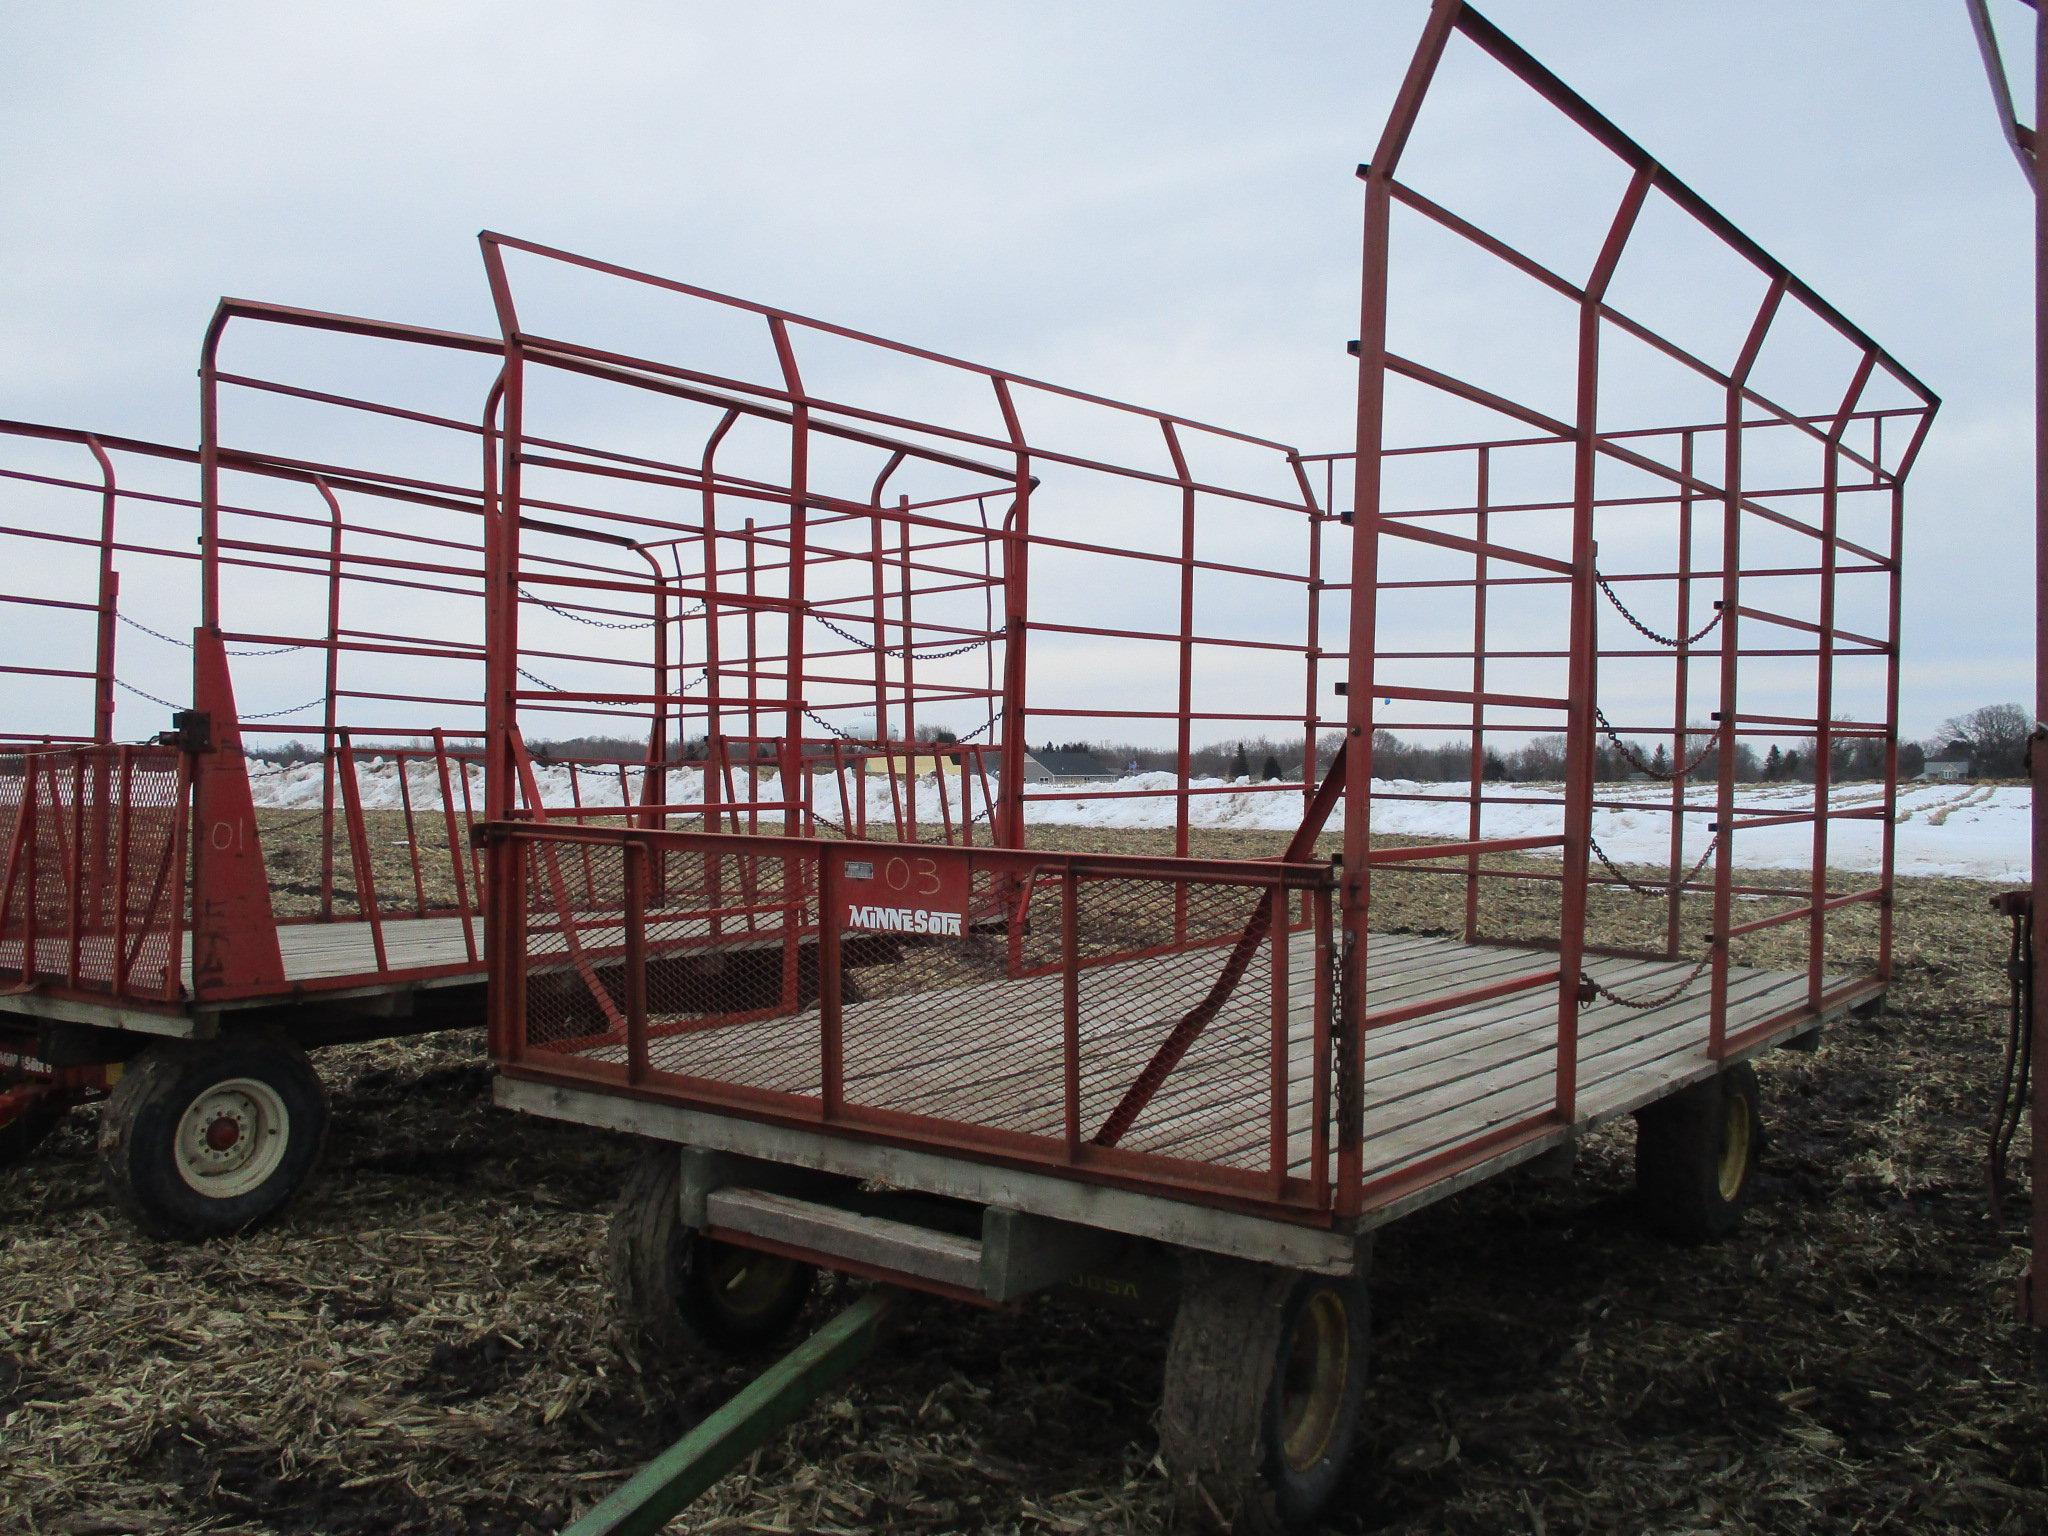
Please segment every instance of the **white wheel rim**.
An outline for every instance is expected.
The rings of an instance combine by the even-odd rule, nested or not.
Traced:
[[[178,1173],[188,1187],[209,1199],[231,1199],[261,1187],[279,1168],[290,1140],[290,1114],[276,1090],[255,1079],[234,1078],[210,1086],[193,1100],[179,1122],[173,1150]]]

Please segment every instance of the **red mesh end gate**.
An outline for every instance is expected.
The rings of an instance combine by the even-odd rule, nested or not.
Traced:
[[[149,1001],[172,1001],[181,995],[188,783],[184,756],[174,747],[114,746],[52,749],[0,756],[0,977],[57,991]]]
[[[1332,1046],[1331,873],[1327,866],[1116,857],[636,829],[494,824],[490,832],[516,871],[522,910],[502,927],[511,960],[496,971],[505,1067],[531,1077],[624,1087],[693,1106],[882,1135],[905,1144],[1034,1164],[1195,1198],[1225,1199],[1298,1214],[1328,1212],[1337,1087]],[[1192,1039],[1169,1061],[1160,1050],[1177,1032]]]

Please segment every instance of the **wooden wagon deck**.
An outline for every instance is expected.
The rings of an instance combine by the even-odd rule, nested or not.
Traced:
[[[1057,976],[1036,976],[847,1004],[843,1012],[844,1094],[848,1106],[911,1113],[999,1130],[1058,1137],[1061,1121]],[[1388,1182],[1436,1154],[1544,1110],[1555,1090],[1557,1017],[1553,986],[1368,1031],[1364,1105],[1364,1178]],[[1634,1009],[1604,998],[1580,1009],[1576,1119],[1582,1125],[1629,1112],[1715,1070],[1709,1055],[1709,982],[1701,975],[1667,1004]],[[1267,1159],[1271,1097],[1264,1049],[1205,1053],[1198,1046],[1176,1070],[1121,1144],[1131,1150],[1259,1169]],[[1191,975],[1218,964],[1213,949],[1092,971],[1081,1042],[1083,1116],[1091,1126],[1111,1107],[1161,1038],[1160,997],[1174,995],[1175,969]],[[659,1072],[808,1096],[820,1093],[819,1017],[814,1012],[661,1036],[650,1041],[650,1064]],[[1542,950],[1391,933],[1372,937],[1368,1012],[1542,970],[1556,959]],[[1290,1171],[1309,1171],[1313,1043],[1311,955],[1291,956],[1288,1107]],[[1806,974],[1737,966],[1730,971],[1728,1035],[1774,1019],[1794,1034],[1821,1022],[1805,1012]],[[1688,963],[1595,957],[1585,967],[1603,986],[1631,999],[1656,999],[1689,975]],[[595,1059],[622,1061],[624,1046],[607,1044],[579,1053]],[[1248,986],[1245,1011],[1264,1014],[1267,992]],[[1850,978],[1830,975],[1830,992]]]

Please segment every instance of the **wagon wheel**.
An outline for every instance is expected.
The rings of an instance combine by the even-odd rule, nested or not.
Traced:
[[[810,1293],[816,1271],[810,1265],[709,1239],[681,1219],[680,1152],[671,1144],[651,1146],[628,1175],[608,1232],[607,1255],[616,1320],[629,1343],[653,1365],[705,1355],[745,1356],[777,1341],[788,1329]]]
[[[1636,1176],[1639,1196],[1650,1220],[1674,1239],[1695,1243],[1727,1236],[1736,1229],[1752,1197],[1757,1164],[1763,1138],[1756,1073],[1747,1061],[1637,1112]]]
[[[1308,1524],[1324,1510],[1347,1474],[1362,1409],[1369,1347],[1368,1300],[1364,1282],[1219,1261],[1191,1262],[1168,1350],[1160,1429],[1161,1450],[1179,1505],[1198,1524],[1224,1523],[1234,1532],[1279,1531]]]
[[[275,1215],[303,1183],[317,1160],[328,1119],[325,1095],[302,1049],[278,1032],[251,1028],[211,1041],[155,1044],[129,1063],[102,1113],[99,1137],[99,1166],[110,1191],[145,1233],[160,1238],[195,1240],[241,1231]]]

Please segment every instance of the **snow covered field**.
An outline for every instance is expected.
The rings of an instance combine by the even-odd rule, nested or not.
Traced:
[[[1999,881],[2023,879],[2027,873],[2029,796],[2023,787],[1916,782],[1901,789],[1896,829],[1897,867],[1901,875],[1947,875]],[[1131,793],[1172,787],[1169,774],[1144,774],[1085,790],[1100,798],[1072,799],[1073,788],[1037,792],[1026,800],[1033,823],[1138,828],[1172,826],[1172,800]],[[1615,862],[1660,865],[1668,855],[1669,817],[1655,807],[1669,802],[1663,785],[1627,783],[1600,786],[1596,799],[1644,805],[1596,811],[1594,837]],[[1458,785],[1381,780],[1374,808],[1375,831],[1462,840],[1467,834],[1467,808]],[[1196,780],[1191,815],[1194,826],[1287,831],[1300,820],[1301,794],[1217,780]],[[1762,869],[1805,868],[1810,860],[1811,824],[1788,824],[1740,832],[1735,853],[1740,866]],[[320,803],[321,767],[311,763],[280,772],[259,772],[253,783],[258,806],[295,809]],[[1878,868],[1882,825],[1856,819],[1831,824],[1830,864],[1843,869],[1873,873]],[[1555,805],[1489,805],[1483,829],[1488,837],[1556,835],[1562,814]],[[1810,785],[1758,784],[1740,788],[1739,804],[1760,813],[1801,810],[1813,802]],[[374,809],[401,805],[397,771],[389,759],[360,759],[363,804]],[[622,790],[617,771],[585,769],[579,787],[584,805],[619,804]],[[410,770],[408,787],[416,811],[439,807],[438,785],[430,763]],[[555,763],[535,768],[544,799],[551,804],[568,804],[570,768]],[[701,775],[692,769],[674,769],[669,792],[674,801],[694,803],[701,797]],[[1491,789],[1504,797],[1543,801],[1561,797],[1556,784],[1499,784]],[[928,774],[918,784],[919,819],[936,824],[941,818],[939,784]],[[1833,801],[1838,810],[1876,804],[1877,787],[1854,783],[1838,789]],[[1706,848],[1709,814],[1687,816],[1686,859],[1697,858]],[[836,788],[827,776],[818,783],[818,812],[843,821]],[[870,816],[888,817],[888,786],[878,776],[869,782]],[[1710,807],[1714,792],[1710,784],[1688,790],[1688,803]],[[758,798],[777,798],[776,776],[764,774]],[[949,777],[946,796],[958,818],[960,781]],[[471,794],[481,810],[481,777],[473,772]],[[638,774],[628,771],[629,784],[637,793]]]

